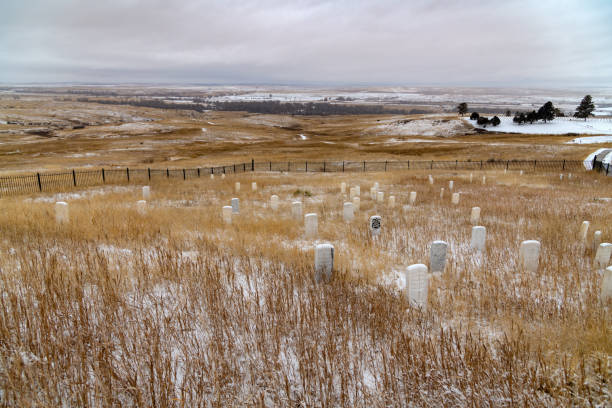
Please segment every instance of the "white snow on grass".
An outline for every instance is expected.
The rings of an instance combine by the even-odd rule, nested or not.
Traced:
[[[566,144],[584,144],[607,143],[612,143],[612,135],[607,135],[609,136],[599,136],[581,137],[575,138],[570,141],[566,142]]]
[[[415,119],[413,120],[401,120],[393,123],[376,126],[376,130],[381,130],[383,134],[392,135],[398,135],[402,136],[407,135],[436,136],[452,136],[458,133],[463,133],[469,131],[470,127],[463,121],[458,119]]]
[[[582,119],[570,118],[555,118],[553,121],[545,123],[541,121],[530,124],[529,123],[521,125],[514,123],[512,117],[500,117],[501,122],[499,126],[495,126],[488,125],[485,130],[496,132],[530,134],[548,134],[559,135],[571,133],[580,134],[612,135],[612,119],[590,119],[586,121]],[[475,127],[482,128],[481,126],[477,126],[475,121],[471,121],[468,119],[464,119]]]

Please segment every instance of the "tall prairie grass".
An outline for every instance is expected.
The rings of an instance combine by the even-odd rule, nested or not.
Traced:
[[[601,229],[604,242],[612,241],[612,206],[595,198],[612,196],[612,180],[590,172],[559,180],[558,174],[487,172],[487,184],[482,186],[478,172],[470,184],[468,172],[434,173],[435,185],[428,184],[426,172],[362,174],[249,174],[153,185],[145,215],[137,212],[136,201],[142,198],[139,186],[87,190],[78,195],[50,195],[2,199],[0,205],[0,404],[8,406],[153,406],[157,407],[240,406],[605,406],[611,403],[612,349],[610,306],[599,302],[600,273],[593,269],[590,243],[577,240],[581,221],[591,221],[590,233]],[[402,271],[412,263],[428,263],[430,243],[439,238],[450,244],[446,272],[430,279],[429,300],[426,309],[411,308],[402,291]],[[336,248],[334,280],[324,285],[313,282],[313,245],[318,242],[331,242]],[[527,238],[542,241],[542,253],[538,273],[522,271],[518,261],[518,244]],[[361,207],[352,223],[342,221],[341,182],[361,186]],[[319,214],[318,240],[305,240],[302,221],[292,220],[290,206],[295,199],[303,201],[305,211]],[[487,227],[487,249],[482,255],[469,249],[471,226],[469,217],[472,206],[482,207],[481,224]],[[70,223],[55,224],[53,202],[69,197]],[[221,207],[239,196],[241,211],[229,226],[222,222]],[[384,222],[380,238],[372,241],[367,226],[368,216],[380,214]],[[378,181],[386,203],[377,203],[369,198],[369,186]],[[461,202],[452,206],[447,181],[453,180]],[[268,200],[273,193],[281,197],[279,210],[271,211]],[[410,191],[417,191],[416,205],[406,207]],[[396,195],[396,208],[388,208],[388,195]],[[240,194],[233,191],[235,180],[243,184]],[[258,181],[258,192],[250,191],[250,181]]]

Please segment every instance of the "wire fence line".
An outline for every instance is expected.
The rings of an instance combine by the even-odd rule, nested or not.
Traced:
[[[407,170],[503,170],[554,171],[568,171],[584,169],[582,161],[558,160],[533,160],[439,161],[435,160],[375,161],[252,161],[248,162],[221,166],[171,169],[147,168],[118,168],[89,170],[75,170],[60,172],[43,172],[27,175],[0,177],[0,197],[4,196],[40,192],[51,192],[73,188],[109,184],[144,183],[164,179],[190,179],[223,174],[234,174],[252,172],[328,172],[332,173],[345,172],[375,172]]]

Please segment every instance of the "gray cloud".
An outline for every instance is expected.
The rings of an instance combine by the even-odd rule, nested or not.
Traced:
[[[612,24],[612,3],[606,0],[544,1],[427,0],[335,1],[310,0],[292,1],[268,0],[243,1],[227,0],[214,1],[110,0],[95,2],[75,0],[4,0],[0,14],[0,82],[139,82],[256,83],[317,83],[493,85],[612,85]]]

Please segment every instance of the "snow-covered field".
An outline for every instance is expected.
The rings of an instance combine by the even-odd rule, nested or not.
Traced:
[[[513,122],[513,117],[500,117],[501,123],[498,127],[488,126],[485,128],[490,131],[510,133],[535,134],[553,134],[557,135],[568,134],[583,134],[612,135],[612,119],[602,119],[592,118],[585,121],[580,119],[568,118],[556,118],[551,122],[541,122],[519,125]],[[474,120],[464,119],[468,122],[477,127],[481,127],[476,125]]]
[[[435,136],[452,136],[458,133],[462,133],[469,132],[471,128],[464,121],[456,119],[417,119],[413,120],[402,120],[387,124],[377,126],[376,129],[383,134],[390,135],[397,135],[401,136],[408,135]]]
[[[585,144],[608,143],[612,143],[612,135],[607,135],[609,136],[591,136],[575,138],[568,142],[565,143],[567,144]]]

